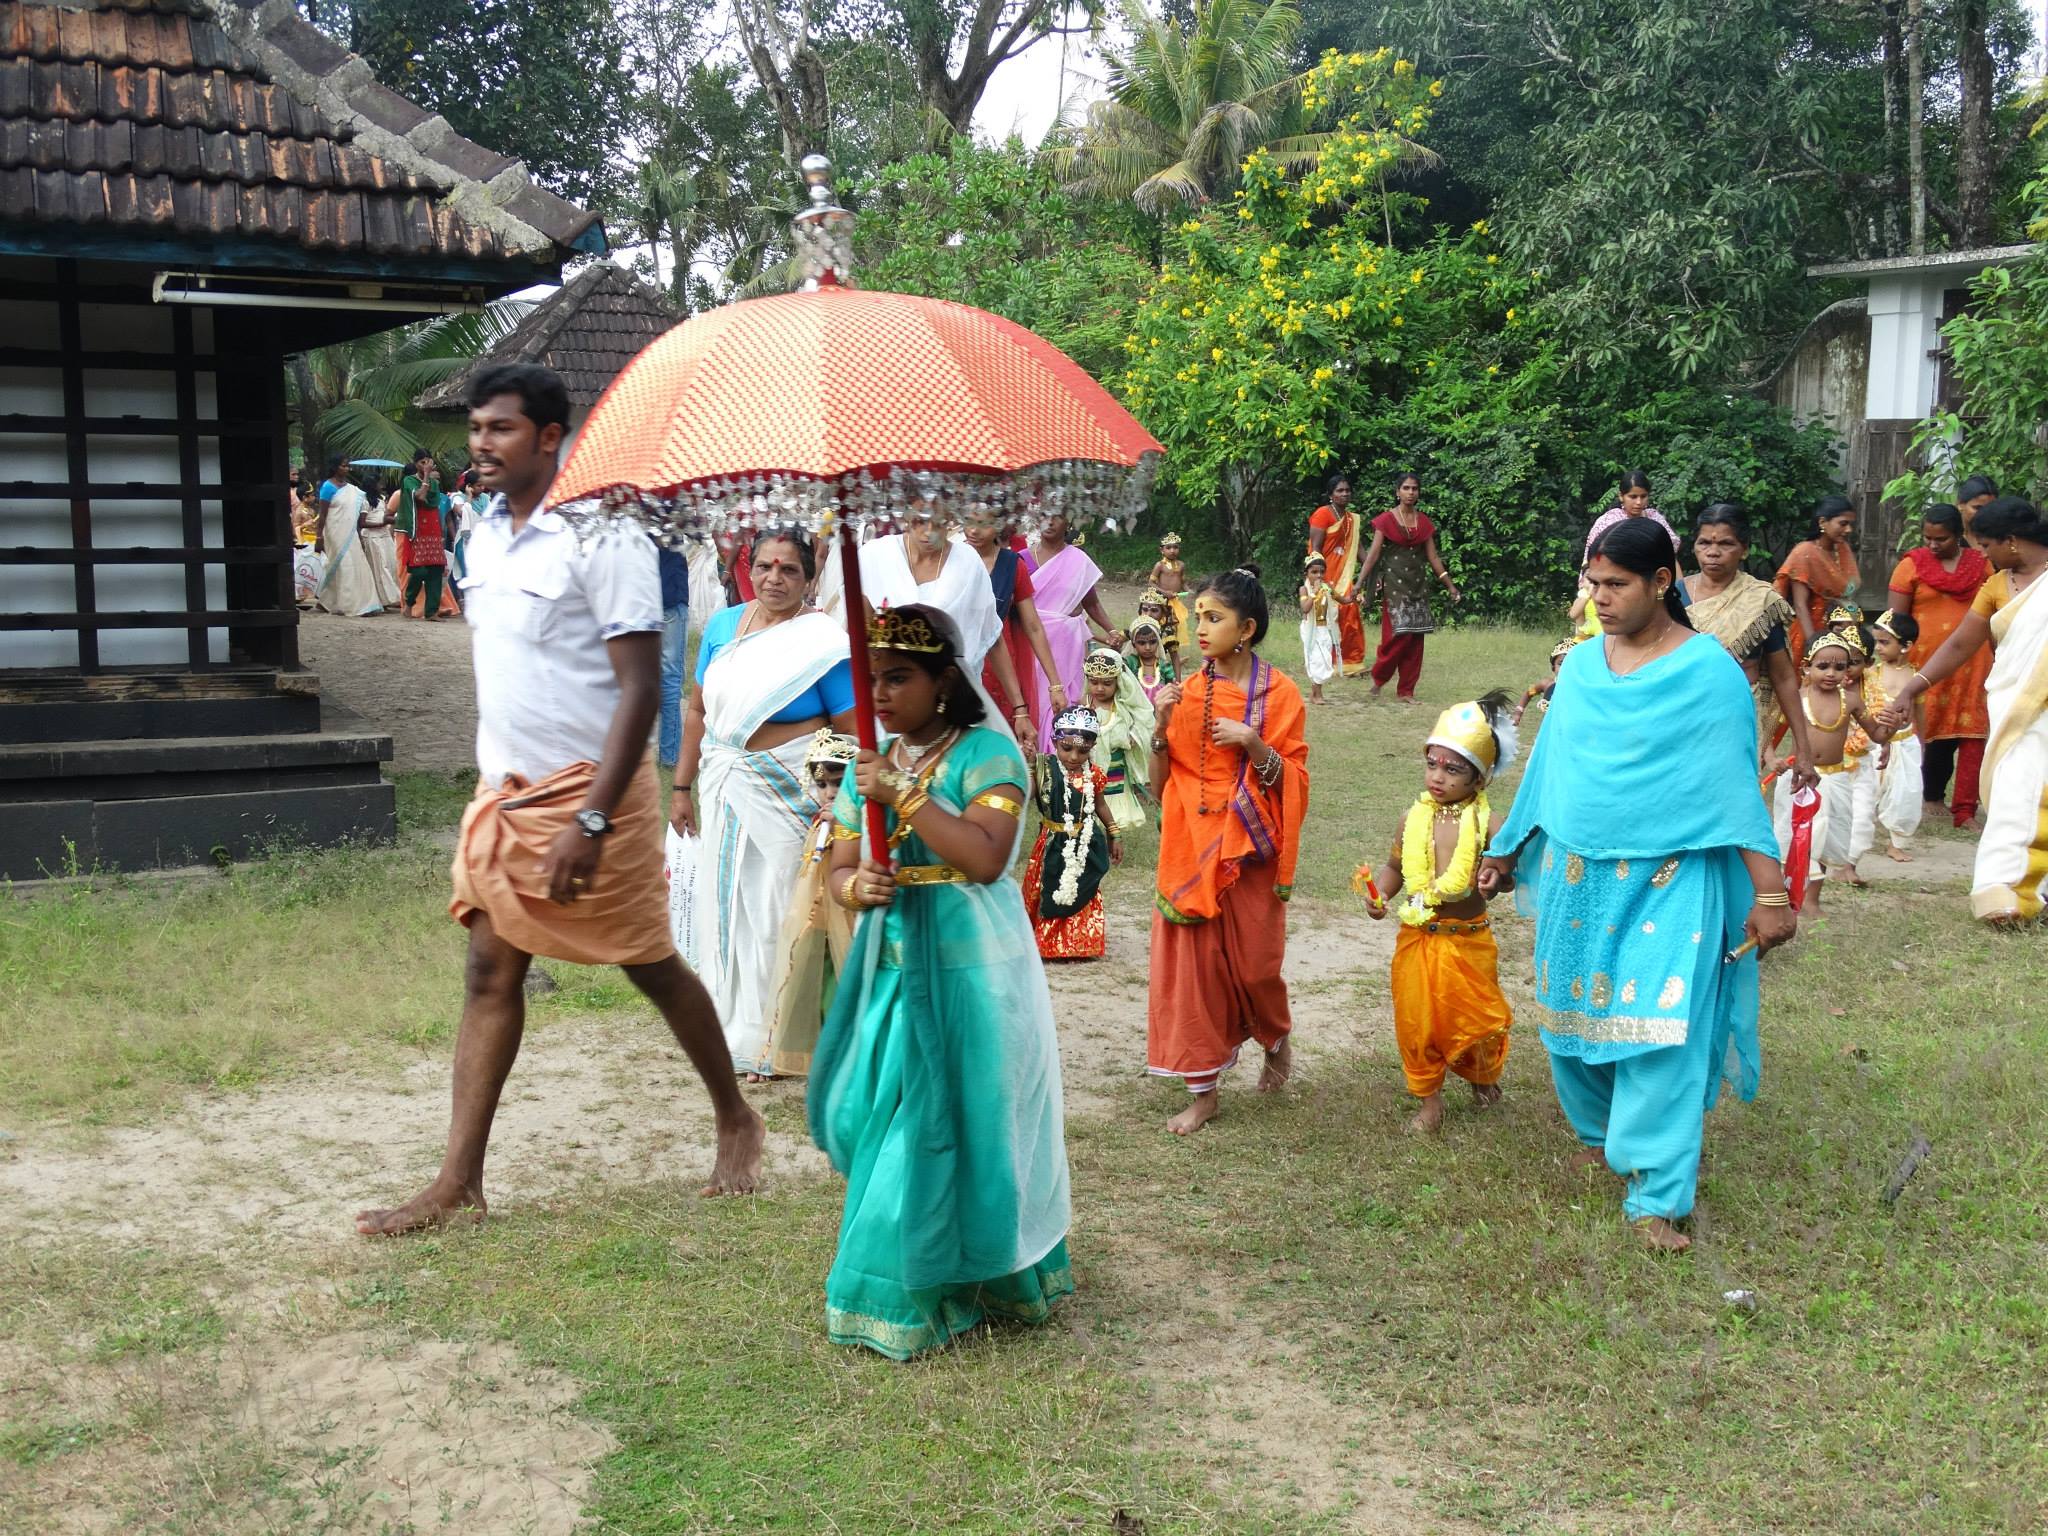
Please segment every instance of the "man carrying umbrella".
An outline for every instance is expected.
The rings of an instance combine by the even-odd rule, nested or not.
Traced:
[[[454,866],[453,915],[469,929],[467,993],[455,1054],[452,1121],[442,1168],[428,1188],[399,1208],[359,1212],[356,1229],[367,1235],[392,1235],[484,1214],[483,1169],[491,1123],[524,1031],[524,978],[535,954],[583,964],[617,964],[657,1007],[708,1087],[717,1123],[717,1155],[706,1194],[750,1192],[757,1177],[765,1125],[742,1097],[711,999],[672,948],[662,874],[661,817],[648,737],[659,705],[662,614],[654,545],[638,530],[611,530],[582,540],[558,511],[543,510],[568,416],[567,392],[553,371],[529,364],[485,369],[470,393],[470,451],[484,489],[495,494],[468,543],[463,606],[473,631],[481,784],[464,818]]]

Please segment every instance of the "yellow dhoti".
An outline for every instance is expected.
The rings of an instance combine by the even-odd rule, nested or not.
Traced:
[[[1434,919],[1423,925],[1403,926],[1398,935],[1392,970],[1395,1029],[1409,1091],[1420,1098],[1440,1091],[1447,1070],[1479,1086],[1499,1082],[1508,1052],[1512,1013],[1497,978],[1497,945],[1487,918],[1468,920]]]

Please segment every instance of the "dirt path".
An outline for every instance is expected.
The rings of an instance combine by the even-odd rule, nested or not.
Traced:
[[[346,618],[323,613],[300,614],[299,648],[304,664],[319,676],[323,699],[394,737],[393,771],[465,772],[474,769],[477,722],[468,625],[459,618],[443,618],[430,623],[389,614],[367,618]]]
[[[565,1530],[611,1440],[604,1430],[573,1415],[574,1383],[525,1365],[503,1346],[425,1341],[360,1331],[350,1319],[307,1319],[292,1296],[325,1291],[326,1255],[354,1241],[349,1220],[357,1207],[405,1198],[432,1172],[446,1124],[447,1064],[436,1058],[379,1081],[340,1068],[242,1094],[200,1094],[147,1127],[93,1131],[50,1124],[23,1128],[0,1162],[0,1219],[19,1242],[51,1248],[89,1241],[148,1251],[199,1247],[239,1277],[227,1304],[276,1319],[252,1344],[238,1331],[224,1344],[212,1395],[235,1405],[236,1427],[285,1463],[325,1469],[300,1492],[331,1509],[359,1509],[340,1529],[406,1529],[430,1511],[461,1514],[474,1530]],[[553,1021],[529,1038],[501,1108],[493,1141],[491,1197],[499,1209],[601,1189],[662,1185],[689,1200],[709,1161],[711,1116],[686,1063],[653,1021],[614,1016]],[[1373,1515],[1359,1531],[1419,1530],[1387,1460],[1329,1448],[1383,1443],[1385,1426],[1358,1421],[1347,1435],[1319,1438],[1312,1423],[1349,1422],[1353,1411],[1304,1394],[1295,1361],[1245,1334],[1219,1299],[1216,1327],[1235,1328],[1227,1366],[1190,1375],[1175,1337],[1191,1319],[1161,1316],[1139,1352],[1142,1373],[1175,1408],[1173,1431],[1196,1437],[1235,1495]],[[1143,1077],[1149,915],[1128,889],[1113,914],[1106,961],[1051,969],[1070,1118],[1124,1111],[1111,1090]],[[1391,935],[1299,920],[1287,959],[1297,1001],[1298,1074],[1370,1044],[1386,1030],[1384,1009],[1355,1007],[1357,978],[1384,974]],[[749,1090],[770,1121],[768,1187],[830,1176],[804,1132],[800,1083]],[[30,1490],[37,1508],[86,1512],[99,1485],[89,1455],[58,1458]],[[92,1394],[125,1391],[116,1375],[74,1369],[61,1387],[50,1364],[21,1360],[23,1389]],[[456,1392],[462,1370],[482,1370],[494,1384],[485,1396]],[[1158,1086],[1159,1118],[1178,1107],[1177,1090]],[[1225,1091],[1248,1093],[1253,1073],[1238,1072]]]

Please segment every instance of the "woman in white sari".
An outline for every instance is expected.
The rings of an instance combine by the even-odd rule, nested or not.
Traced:
[[[928,504],[915,504],[905,520],[905,532],[872,540],[859,551],[863,595],[870,612],[922,603],[947,613],[961,633],[963,664],[977,681],[986,661],[1009,698],[1020,701],[1023,695],[1008,648],[1000,643],[1003,629],[987,567],[971,544],[953,541]],[[1028,714],[1020,708],[1008,723],[1020,741],[1033,738]]]
[[[325,570],[314,593],[321,609],[344,616],[370,616],[384,612],[383,594],[376,580],[371,553],[362,536],[361,522],[368,503],[364,491],[348,479],[349,469],[345,463],[335,470],[335,489],[320,520],[319,547],[325,558]]]
[[[717,1004],[736,1069],[757,1081],[772,1075],[766,1049],[775,1005],[775,942],[797,878],[803,840],[817,809],[805,790],[804,758],[817,729],[850,730],[854,702],[846,635],[842,626],[805,603],[817,567],[810,540],[795,530],[763,535],[752,548],[753,601],[714,613],[703,631],[675,781],[670,820],[680,834],[698,835],[698,805],[703,806],[704,830],[695,885],[696,953],[702,977]]]
[[[1981,781],[1986,820],[1976,857],[1972,894],[1973,913],[1984,921],[2004,926],[2039,920],[2048,899],[2048,595],[2048,519],[2022,498],[2006,496],[1978,510],[1972,531],[1993,570],[1955,630],[1884,711],[1883,722],[1896,730],[1911,719],[1914,698],[1956,673],[1988,639],[1995,656],[1986,684],[1990,723]]]

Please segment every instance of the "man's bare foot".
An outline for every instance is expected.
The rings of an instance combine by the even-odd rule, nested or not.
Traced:
[[[1502,1100],[1503,1092],[1498,1083],[1490,1084],[1475,1083],[1470,1084],[1475,1104],[1479,1109],[1484,1110],[1497,1106]]]
[[[1679,1253],[1687,1250],[1693,1245],[1691,1239],[1676,1229],[1668,1219],[1659,1217],[1637,1219],[1633,1224],[1653,1251],[1669,1253]]]
[[[1923,817],[1930,818],[1946,813],[1949,809],[1945,800],[1923,800]]]
[[[1263,1093],[1276,1092],[1287,1084],[1291,1077],[1292,1060],[1291,1039],[1283,1038],[1279,1045],[1265,1053],[1265,1061],[1256,1090]]]
[[[1217,1116],[1219,1109],[1217,1092],[1213,1090],[1204,1093],[1193,1095],[1188,1106],[1181,1112],[1168,1120],[1167,1129],[1175,1135],[1186,1136],[1191,1135]]]
[[[1863,878],[1857,868],[1852,865],[1847,868],[1846,879],[1851,888],[1858,889],[1869,888],[1870,882]]]
[[[1411,1120],[1407,1128],[1411,1134],[1434,1134],[1440,1129],[1444,1115],[1444,1106],[1441,1091],[1423,1097],[1417,1113]]]
[[[1909,851],[1896,845],[1891,845],[1886,850],[1887,856],[1896,863],[1908,863],[1913,862],[1914,857]]]
[[[707,1197],[754,1192],[758,1183],[761,1158],[765,1140],[765,1120],[749,1106],[743,1119],[718,1125],[716,1155],[711,1179],[700,1192]]]
[[[1604,1148],[1582,1147],[1569,1159],[1569,1166],[1575,1171],[1597,1170],[1608,1172]]]
[[[368,1236],[394,1236],[452,1225],[480,1224],[488,1211],[481,1189],[443,1184],[437,1180],[423,1192],[399,1207],[382,1210],[367,1209],[356,1213],[355,1224],[358,1234]]]

